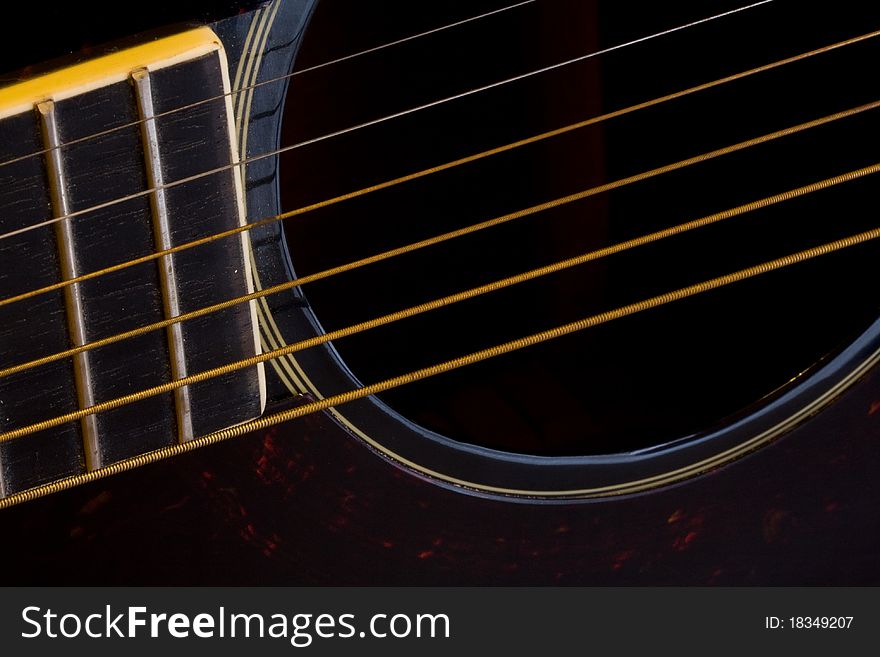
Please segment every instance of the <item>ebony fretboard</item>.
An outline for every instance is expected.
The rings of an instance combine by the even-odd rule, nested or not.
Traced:
[[[157,62],[129,54],[121,73],[109,60],[104,81],[79,81],[79,88],[59,89],[20,110],[3,106],[20,100],[14,88],[0,91],[0,299],[78,277],[236,227],[244,221],[240,185],[230,165],[237,156],[229,121],[229,86],[222,49],[212,41],[206,47]],[[0,306],[0,368],[10,367],[208,306],[251,291],[248,256],[240,234]],[[244,304],[0,378],[0,431],[6,432],[257,354],[252,304]],[[264,401],[262,368],[257,366],[18,438],[0,442],[0,496],[73,475],[243,422],[261,414]],[[75,216],[11,236],[6,234],[71,214]],[[225,166],[224,170],[177,186],[174,182]]]

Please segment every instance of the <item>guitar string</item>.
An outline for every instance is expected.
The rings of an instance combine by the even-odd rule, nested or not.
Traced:
[[[9,376],[56,361],[165,328],[172,325],[217,312],[246,302],[263,298],[317,281],[472,234],[629,185],[750,148],[880,107],[880,100],[830,115],[665,165],[523,209],[389,250],[348,263],[185,313],[19,364],[0,369],[0,379]]]
[[[15,429],[0,434],[0,444],[86,417],[115,409],[186,386],[221,376],[293,353],[439,309],[603,258],[736,217],[786,201],[804,197],[832,187],[880,172],[880,162],[761,199],[600,249],[591,251],[538,268],[365,321],[218,367]],[[847,237],[678,290],[596,315],[565,326],[586,328],[609,320],[596,318],[618,318],[662,305],[671,301],[714,289],[762,273],[880,237],[880,227],[859,234]],[[471,360],[471,355],[420,371],[442,373],[449,363],[468,363],[486,359]],[[544,340],[531,341],[536,337],[532,336],[506,344],[527,346]],[[579,329],[558,328],[535,335],[545,335],[556,331],[560,336]],[[479,352],[486,353],[499,349],[498,355],[519,349],[502,346]],[[321,409],[337,405],[332,402]],[[375,389],[379,393],[388,388]]]
[[[309,402],[295,408],[279,412],[201,437],[192,441],[163,448],[123,460],[96,470],[68,477],[7,496],[0,500],[0,509],[74,487],[82,484],[247,434],[400,387],[572,334],[606,323],[694,296],[876,239],[880,236],[880,227],[789,255],[638,302],[501,344],[463,356],[322,399]]]
[[[293,409],[276,413],[227,429],[212,433],[189,442],[166,447],[120,461],[93,471],[67,477],[0,498],[0,510],[158,461],[245,435],[250,432],[260,430],[422,380],[456,369],[542,343],[624,317],[756,276],[875,239],[880,236],[880,228],[870,231],[819,246],[750,268],[626,306],[491,348],[374,384],[308,403]]]
[[[533,4],[538,0],[525,0],[514,4],[486,12],[478,15],[424,31],[416,34],[385,43],[379,46],[372,47],[347,55],[343,56],[315,65],[303,68],[286,75],[266,82],[276,81],[304,74],[335,65],[384,50],[471,23]]]
[[[366,393],[369,394],[371,393]],[[320,409],[315,409],[318,410]],[[93,474],[95,473],[90,473]],[[447,369],[446,371],[448,371]],[[281,421],[280,419],[279,421]],[[0,508],[2,508],[1,506]],[[405,376],[406,376],[406,375],[405,374]],[[268,418],[267,417],[267,419],[268,419]]]
[[[340,57],[312,66],[296,70],[290,73],[252,84],[227,93],[217,95],[155,114],[152,118],[158,119],[230,97],[235,97],[250,90],[285,81],[292,78],[371,54],[399,45],[455,28],[535,3],[538,0],[524,0],[524,1],[416,34]],[[60,149],[109,135],[122,130],[140,126],[147,118],[126,123],[62,143],[52,148],[47,148],[11,158],[0,162],[0,168],[31,158],[47,154],[53,150]]]
[[[366,195],[503,153],[623,116],[784,66],[871,38],[880,36],[880,31],[876,31],[754,68],[675,92],[533,136],[390,180],[363,188],[221,232],[136,258],[72,278],[22,293],[0,300],[0,307],[124,269],[151,261],[277,222],[305,214]]]
[[[94,205],[0,234],[0,240],[5,239],[47,226],[149,195],[160,190],[173,188],[197,180],[287,152],[319,143],[433,108],[536,76],[649,40],[687,29],[698,25],[772,2],[774,0],[763,0],[757,3],[700,20],[621,44],[498,81],[361,123],[252,157],[244,157],[232,163],[160,185]]]

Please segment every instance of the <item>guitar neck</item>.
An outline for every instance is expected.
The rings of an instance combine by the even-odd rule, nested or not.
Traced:
[[[4,300],[0,325],[0,396],[4,404],[0,425],[0,496],[105,466],[252,419],[263,412],[266,385],[261,364],[193,385],[155,393],[151,389],[233,360],[254,356],[259,350],[252,301],[177,323],[175,318],[253,291],[247,245],[239,233],[203,246],[197,253],[181,245],[242,226],[245,220],[234,133],[224,50],[215,35],[204,27],[133,47],[0,90],[0,241],[0,288]],[[89,409],[129,395],[143,396],[137,402],[97,414]],[[61,423],[46,409],[71,409],[75,417]],[[175,182],[215,170],[214,174],[177,186]]]

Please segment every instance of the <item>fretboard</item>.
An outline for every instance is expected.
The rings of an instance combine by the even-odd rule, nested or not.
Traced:
[[[225,57],[221,45],[209,30],[202,29],[162,39],[0,90],[0,298],[7,299],[52,285],[57,288],[0,306],[0,368],[8,368],[81,347],[78,353],[0,378],[0,431],[8,432],[258,354],[253,303],[246,303],[92,349],[90,344],[252,292],[248,246],[240,234],[129,265],[133,261],[237,227],[245,222],[241,184],[233,164],[237,158]],[[81,473],[247,421],[261,414],[266,398],[261,364],[0,443],[0,497]]]

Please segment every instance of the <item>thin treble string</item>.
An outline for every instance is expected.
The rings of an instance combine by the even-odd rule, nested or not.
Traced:
[[[331,66],[406,43],[473,22],[500,14],[518,8],[535,3],[538,0],[526,0],[516,4],[494,10],[469,18],[393,41],[374,47],[369,48],[319,64],[298,70],[288,75],[290,77],[307,73]]]
[[[0,307],[133,266],[148,262],[280,221],[328,207],[349,200],[486,158],[622,116],[767,71],[880,35],[880,31],[876,31],[725,77],[588,119],[449,162],[334,197],[238,227],[188,242],[76,277],[0,300]]]
[[[429,30],[387,43],[360,51],[309,67],[296,70],[290,73],[246,86],[229,92],[204,99],[156,114],[153,118],[161,118],[224,99],[229,96],[234,97],[250,90],[277,83],[308,73],[396,46],[484,19],[537,2],[537,0],[526,0],[521,2]],[[51,148],[47,148],[0,162],[0,168],[34,157],[43,155],[52,151],[112,134],[118,131],[140,126],[146,119],[140,119],[59,144]]]
[[[79,216],[152,194],[157,191],[175,187],[261,160],[345,135],[462,99],[594,58],[605,54],[700,25],[715,20],[767,4],[774,0],[762,0],[750,5],[722,13],[597,51],[466,91],[342,129],[255,156],[242,158],[235,162],[174,181],[153,187],[27,226],[0,234],[0,240],[8,238]]]
[[[527,272],[376,318],[206,371],[16,429],[0,434],[0,444],[22,438],[30,434],[124,406],[155,396],[313,347],[487,294],[634,248],[792,199],[803,197],[834,186],[880,172],[880,161],[870,166],[855,170],[712,215],[565,260]],[[828,243],[612,310],[427,368],[324,400],[325,406],[314,408],[320,410],[402,385],[388,383],[395,381],[413,382],[594,326],[705,292],[880,237],[880,227]],[[279,414],[264,419],[283,417]]]
[[[794,126],[640,173],[518,211],[400,247],[313,274],[221,302],[147,325],[0,370],[0,378],[8,376],[88,351],[126,340],[182,322],[217,312],[246,302],[263,298],[313,282],[403,255],[520,219],[632,184],[769,142],[872,109],[880,108],[880,100],[870,104]]]

